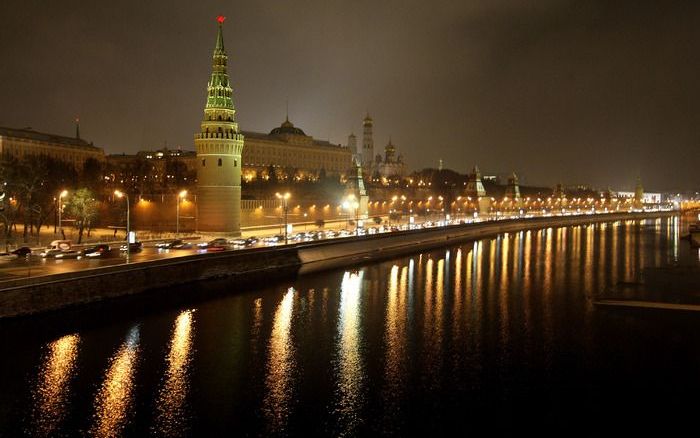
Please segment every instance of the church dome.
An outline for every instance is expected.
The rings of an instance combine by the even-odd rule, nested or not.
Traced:
[[[292,122],[287,119],[281,124],[281,126],[273,129],[270,133],[270,135],[283,135],[287,134],[304,136],[306,135],[303,130],[294,126]]]

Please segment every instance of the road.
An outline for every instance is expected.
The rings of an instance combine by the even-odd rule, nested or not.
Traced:
[[[207,252],[207,248],[199,248],[195,240],[189,249],[170,249],[164,250],[155,247],[156,242],[147,242],[142,250],[128,255],[124,252],[120,251],[117,244],[112,243],[112,249],[104,256],[97,258],[64,259],[50,258],[42,258],[36,253],[26,258],[0,261],[0,288],[4,281],[78,271],[87,269],[131,263],[136,263],[154,260],[186,256]],[[441,223],[429,222],[418,224],[409,225],[416,228],[438,226],[445,226]],[[272,246],[284,244],[283,240],[279,244],[265,242],[261,239],[255,246]],[[299,240],[295,241],[290,236],[290,244],[299,242]],[[354,235],[354,231],[349,230],[348,235]],[[267,233],[261,232],[258,236],[270,233],[266,229]],[[244,236],[252,234],[250,229]],[[390,232],[387,226],[384,232]],[[478,220],[492,220],[496,218]],[[239,250],[245,247],[231,250]],[[498,219],[505,219],[503,216]],[[339,236],[334,238],[343,238]]]

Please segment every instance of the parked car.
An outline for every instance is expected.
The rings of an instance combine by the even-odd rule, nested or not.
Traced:
[[[31,248],[27,247],[28,246],[25,246],[18,248],[11,252],[11,253],[16,255],[19,257],[25,257],[31,254],[32,252]]]
[[[101,257],[106,255],[110,252],[111,248],[106,244],[99,244],[92,247],[84,249],[81,254],[86,257]]]
[[[258,238],[256,237],[250,237],[246,239],[245,240],[245,246],[248,247],[256,245],[258,242]]]

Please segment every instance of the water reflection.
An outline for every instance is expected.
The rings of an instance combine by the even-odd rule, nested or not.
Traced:
[[[69,383],[75,372],[76,362],[80,338],[76,333],[59,338],[47,345],[47,352],[43,358],[43,362],[33,394],[32,436],[50,436],[54,435],[58,427],[65,417],[69,403]]]
[[[110,365],[105,374],[104,380],[96,396],[95,403],[95,422],[90,434],[99,437],[112,437],[121,435],[132,409],[135,372],[139,353],[140,331],[139,326],[133,326],[126,338],[115,355],[110,359]]]
[[[405,306],[408,266],[401,267],[394,265],[391,269],[388,291],[388,299],[386,312],[384,341],[385,345],[385,379],[386,383],[384,392],[385,404],[385,409],[390,410],[395,407],[394,402],[402,393],[403,380],[405,372],[406,336],[406,304]]]
[[[156,406],[157,416],[153,431],[162,436],[182,436],[186,434],[188,422],[185,406],[189,390],[189,368],[191,360],[191,353],[193,316],[194,310],[185,310],[179,314],[174,324],[170,345],[170,349],[166,358],[167,368],[165,374],[165,381],[159,393]]]
[[[335,410],[339,418],[339,435],[352,435],[361,422],[360,411],[362,407],[363,397],[364,368],[360,351],[361,338],[360,325],[360,301],[362,280],[364,271],[357,272],[345,272],[341,285],[338,327],[337,358],[337,394],[338,400]]]
[[[295,365],[294,361],[292,340],[290,335],[294,308],[295,289],[289,288],[277,308],[274,317],[272,330],[269,343],[269,359],[267,369],[266,382],[265,413],[269,424],[269,428],[276,432],[282,432],[285,428],[291,409],[290,405],[293,388],[291,379]]]

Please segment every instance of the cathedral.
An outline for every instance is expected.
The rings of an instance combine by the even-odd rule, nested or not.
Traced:
[[[397,154],[396,146],[392,143],[391,138],[384,149],[384,156],[378,153],[374,156],[373,123],[373,119],[367,114],[363,121],[363,130],[362,149],[357,151],[357,137],[353,134],[349,134],[347,148],[352,153],[355,160],[361,164],[363,173],[373,180],[387,181],[387,179],[400,178],[404,176],[406,172],[402,154]]]

